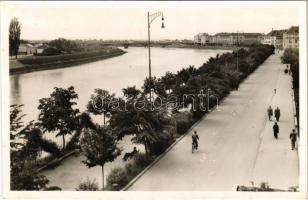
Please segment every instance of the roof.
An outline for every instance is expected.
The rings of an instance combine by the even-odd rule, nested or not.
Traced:
[[[291,26],[287,31],[286,33],[289,34],[298,34],[299,32],[299,27],[297,26]]]
[[[285,31],[286,33],[287,29],[283,29],[281,30],[273,30],[266,35],[271,36],[282,36]]]

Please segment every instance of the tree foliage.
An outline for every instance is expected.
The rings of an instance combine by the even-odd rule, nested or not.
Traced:
[[[97,89],[95,89],[94,92],[95,93],[91,95],[90,100],[87,105],[87,111],[95,115],[99,115],[103,114],[104,120],[104,126],[106,122],[106,117],[110,117],[110,114],[112,110],[113,104],[112,104],[115,100],[115,96],[114,94],[110,94],[107,90]]]
[[[110,133],[108,131],[106,127],[99,127],[95,130],[89,129],[85,129],[83,135],[81,139],[81,149],[86,159],[82,162],[87,166],[90,168],[96,166],[101,166],[102,168],[102,176],[103,190],[104,188],[104,166],[107,162],[111,162],[115,160],[116,157],[120,155],[121,151],[117,146],[117,142],[115,137]]]
[[[76,129],[78,125],[77,116],[79,110],[72,107],[77,104],[74,100],[78,98],[77,94],[72,86],[67,89],[59,88],[55,87],[52,93],[49,98],[43,98],[39,100],[39,104],[38,109],[40,110],[39,119],[38,117],[40,127],[42,127],[44,132],[49,131],[47,132],[52,132],[57,131],[56,137],[62,136],[63,142],[63,153],[65,149],[65,135],[73,133]]]
[[[11,181],[10,184],[11,190],[39,190],[46,187],[49,181],[45,176],[37,174],[37,172],[33,169],[32,165],[37,156],[40,151],[40,147],[33,140],[37,135],[37,130],[33,128],[33,123],[31,122],[26,126],[23,125],[21,121],[24,116],[21,111],[21,105],[11,105],[10,116],[10,170]]]
[[[17,60],[18,51],[20,44],[20,43],[21,25],[18,19],[19,18],[14,17],[11,21],[9,27],[9,49],[10,55],[15,55]]]

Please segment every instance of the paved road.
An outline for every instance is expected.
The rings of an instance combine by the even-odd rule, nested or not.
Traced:
[[[283,95],[291,95],[291,86],[284,83],[290,79],[280,79],[282,70],[284,66],[280,64],[279,55],[272,55],[269,59],[262,64],[251,76],[242,83],[238,91],[232,92],[219,107],[219,111],[214,111],[203,119],[194,129],[198,131],[200,139],[200,150],[192,155],[191,150],[191,132],[176,145],[158,162],[127,190],[133,190],[156,191],[161,190],[170,191],[181,191],[185,190],[196,191],[207,191],[211,190],[218,191],[232,191],[237,184],[246,184],[260,177],[257,175],[268,169],[262,167],[262,161],[259,157],[261,148],[264,142],[264,135],[270,135],[270,139],[266,140],[269,144],[276,144],[280,142],[273,139],[271,129],[272,126],[267,118],[266,111],[267,107],[274,102],[274,88],[278,88],[278,93],[282,90],[287,90],[283,94],[276,98],[275,103],[281,101],[281,106],[289,103],[282,103],[291,100]],[[292,107],[287,106],[282,108],[281,123],[291,124],[285,127],[289,129],[292,125]],[[275,174],[274,179],[284,176],[284,186],[293,186],[297,181],[297,177],[288,181],[288,174],[283,173],[287,170],[281,170]],[[291,165],[292,175],[297,175],[297,159],[293,159]],[[263,159],[263,161],[278,162],[289,157],[282,157],[277,160],[271,157],[274,160]],[[288,130],[280,137],[286,139]],[[293,157],[297,155],[296,151],[290,152]],[[282,84],[288,87],[282,88],[277,85]],[[269,163],[263,167],[270,167]],[[271,180],[267,179],[270,185],[271,187]],[[286,146],[289,151],[291,146]]]

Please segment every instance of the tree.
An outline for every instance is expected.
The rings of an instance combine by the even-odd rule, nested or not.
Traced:
[[[78,125],[77,115],[80,111],[78,109],[74,109],[73,106],[77,104],[74,100],[78,98],[78,94],[74,91],[74,87],[72,86],[67,89],[59,88],[55,87],[52,93],[49,98],[43,98],[39,100],[39,104],[38,109],[40,110],[39,119],[39,125],[43,128],[43,132],[49,131],[47,132],[57,131],[56,137],[62,136],[63,142],[63,153],[65,150],[65,135],[74,133],[73,132],[77,129]]]
[[[137,98],[139,94],[140,96],[141,92],[139,89],[136,89],[136,86],[132,86],[134,87],[129,87],[122,89],[124,96],[127,96],[127,98]]]
[[[174,74],[170,72],[166,72],[166,74],[161,78],[161,82],[164,84],[165,88],[168,92],[169,94],[170,92],[170,90],[173,89],[173,88],[176,83],[176,79],[175,74]]]
[[[21,25],[18,19],[19,18],[14,17],[11,21],[9,27],[9,49],[10,55],[15,55],[17,60],[18,51],[20,43]]]
[[[60,52],[65,52],[70,53],[74,50],[76,50],[78,46],[76,42],[71,40],[69,40],[62,38],[57,38],[59,39],[51,40],[49,43],[50,46],[55,48]]]
[[[106,121],[106,117],[109,117],[109,115],[112,109],[112,103],[115,99],[115,95],[114,94],[110,94],[107,90],[97,89],[95,89],[94,92],[95,93],[91,95],[90,100],[87,105],[87,111],[95,115],[99,115],[103,114],[104,119],[103,120],[105,126]]]
[[[112,130],[116,135],[118,140],[121,140],[124,136],[129,135],[133,135],[132,142],[138,144],[142,144],[145,148],[146,155],[148,156],[153,153],[152,148],[154,145],[161,141],[161,139],[165,137],[166,133],[164,131],[166,127],[165,118],[163,118],[168,116],[164,113],[163,113],[166,109],[151,111],[144,109],[139,109],[138,102],[141,102],[141,99],[147,99],[142,96],[142,97],[129,100],[126,104],[126,110],[119,110],[116,112],[114,112],[110,120],[110,126]],[[144,103],[145,103],[144,108],[149,108],[149,101],[145,100]]]
[[[10,169],[10,173],[11,179],[10,186],[11,190],[39,190],[46,187],[49,181],[46,177],[37,173],[33,168],[31,160],[37,155],[39,148],[38,146],[33,147],[33,142],[29,136],[33,130],[33,124],[31,121],[28,125],[24,126],[21,120],[25,115],[22,114],[21,109],[22,105],[11,105],[10,116]]]
[[[107,162],[111,162],[115,160],[116,157],[120,155],[121,151],[117,146],[116,138],[109,133],[106,127],[99,127],[97,130],[87,129],[84,130],[84,134],[82,138],[81,139],[81,148],[82,152],[86,158],[86,160],[82,161],[85,165],[89,167],[89,168],[97,166],[101,166],[102,170],[102,187],[104,191],[104,166]]]

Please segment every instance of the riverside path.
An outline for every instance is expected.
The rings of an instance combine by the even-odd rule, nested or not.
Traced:
[[[271,188],[287,189],[291,186],[298,186],[298,161],[297,152],[290,149],[289,134],[294,125],[291,93],[292,93],[290,76],[283,73],[285,67],[280,61],[280,55],[274,54],[267,59],[262,65],[241,84],[238,91],[234,91],[219,105],[219,110],[215,110],[205,117],[179,142],[131,186],[126,190],[139,191],[183,191],[187,190],[194,191],[233,191],[236,185],[249,185],[252,180],[256,186],[263,182],[267,182]],[[274,139],[272,131],[273,121],[268,121],[266,110],[270,104],[274,109],[278,105],[281,111],[280,123],[280,132],[278,140]],[[198,133],[200,138],[199,143],[199,150],[192,155],[191,148],[191,134],[195,129]],[[274,88],[278,90],[274,95]]]

